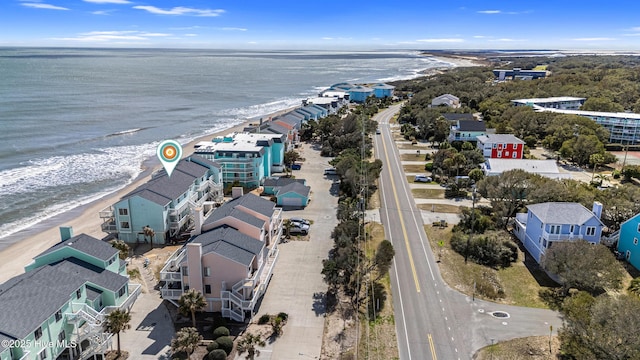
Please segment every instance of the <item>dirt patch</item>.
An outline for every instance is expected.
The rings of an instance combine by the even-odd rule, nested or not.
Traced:
[[[424,204],[418,204],[417,207],[422,210],[434,212],[439,213],[449,213],[460,214],[462,208],[467,208],[460,206],[445,204],[436,204],[426,203]]]
[[[482,348],[474,355],[473,359],[478,360],[514,360],[518,359],[529,360],[540,360],[557,359],[560,354],[559,349],[560,342],[556,336],[537,336],[533,337],[520,338],[502,342]]]

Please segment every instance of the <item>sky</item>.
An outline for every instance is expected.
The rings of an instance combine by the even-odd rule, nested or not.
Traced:
[[[238,0],[232,1],[188,0],[0,0],[0,46],[124,47],[211,48],[240,49],[323,49],[332,50],[429,49],[542,49],[565,50],[640,50],[640,0],[612,0],[608,1],[582,0],[497,1],[493,0],[457,1],[412,0],[406,1],[353,0],[347,1],[326,1]]]

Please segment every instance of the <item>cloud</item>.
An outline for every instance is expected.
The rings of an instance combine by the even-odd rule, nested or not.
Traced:
[[[127,0],[83,0],[84,2],[100,4],[130,4],[131,2]]]
[[[474,35],[473,38],[480,39],[487,38],[487,36],[481,35]]]
[[[481,11],[477,11],[477,13],[484,14],[503,14],[512,15],[527,14],[533,12],[528,10],[526,11],[512,11],[492,10],[483,10]]]
[[[187,15],[203,17],[216,17],[221,15],[225,11],[221,9],[199,9],[184,7],[174,7],[170,9],[163,9],[153,6],[135,6],[132,8],[140,10],[144,10],[153,14],[162,15]]]
[[[484,14],[499,14],[503,12],[499,10],[483,10],[481,11],[477,11],[477,13]]]
[[[57,38],[53,38],[53,40],[87,42],[107,42],[120,41],[118,42],[127,41],[147,41],[155,37],[167,37],[172,36],[172,34],[156,33],[137,31],[90,31],[92,32],[80,33],[77,37]]]
[[[419,42],[434,43],[459,43],[464,42],[464,39],[458,38],[432,38],[428,39],[421,39],[415,40]]]
[[[184,34],[184,36],[189,37],[194,37],[198,36],[198,34],[190,33],[186,34]]]
[[[38,3],[28,2],[26,3],[21,3],[22,6],[39,9],[62,10],[70,10],[69,8],[43,3]]]
[[[491,39],[488,41],[497,42],[521,42],[526,41],[528,40],[522,39],[504,38],[499,38],[497,39]]]
[[[615,38],[601,37],[593,37],[589,38],[575,38],[570,40],[577,41],[611,41],[616,40]]]
[[[247,29],[246,28],[232,27],[222,27],[224,28],[219,28],[220,30],[227,31],[247,31]]]
[[[97,15],[109,15],[115,10],[97,10],[99,11],[95,11],[91,12],[92,14]]]

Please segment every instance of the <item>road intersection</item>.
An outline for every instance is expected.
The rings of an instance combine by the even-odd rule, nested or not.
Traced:
[[[385,228],[385,237],[393,243],[396,253],[391,272],[391,281],[400,360],[421,359],[470,359],[478,349],[491,343],[521,337],[539,335],[549,335],[551,329],[558,329],[562,321],[555,311],[509,306],[473,299],[450,288],[444,283],[424,230],[421,211],[417,208],[403,170],[399,152],[395,146],[389,123],[393,115],[399,111],[401,105],[395,105],[382,111],[373,118],[379,123],[380,134],[374,135],[375,154],[384,164],[380,179],[380,192],[381,196],[380,219]]]

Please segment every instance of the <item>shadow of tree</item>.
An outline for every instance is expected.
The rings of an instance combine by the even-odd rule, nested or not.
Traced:
[[[376,282],[372,284],[373,292],[372,296],[369,296],[368,306],[369,318],[375,321],[377,319],[379,312],[384,306],[387,299],[387,294],[386,290],[380,282]],[[371,291],[371,289],[368,290]]]
[[[325,314],[326,312],[326,294],[323,292],[315,292],[313,295],[313,301],[314,299],[312,306],[314,312],[316,316],[321,316]]]

